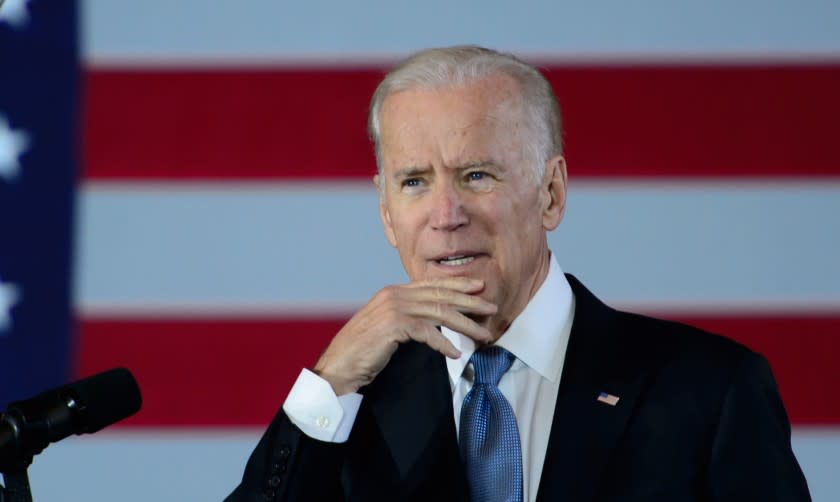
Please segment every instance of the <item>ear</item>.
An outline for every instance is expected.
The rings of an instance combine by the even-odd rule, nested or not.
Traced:
[[[543,226],[546,231],[554,230],[559,224],[563,217],[565,209],[567,184],[567,174],[565,158],[561,155],[557,155],[549,160],[546,164],[545,169],[545,173],[541,187],[542,212]]]
[[[380,217],[382,222],[385,235],[391,246],[396,248],[397,243],[391,220],[390,214],[387,206],[384,186],[380,183],[382,180],[378,174],[373,177],[373,182],[376,187],[379,197],[379,207]]]

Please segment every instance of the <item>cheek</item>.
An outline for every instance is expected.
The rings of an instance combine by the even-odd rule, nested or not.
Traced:
[[[544,233],[537,205],[531,204],[518,204],[507,198],[506,203],[497,206],[494,220],[500,265],[506,275],[519,275],[521,269],[533,266],[529,261],[542,242],[541,237]]]
[[[415,212],[401,208],[391,212],[391,227],[396,241],[396,245],[399,252],[403,257],[407,257],[411,255],[416,251],[416,247],[421,229],[420,220]]]

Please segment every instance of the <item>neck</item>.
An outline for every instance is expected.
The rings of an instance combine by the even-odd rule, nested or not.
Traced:
[[[507,330],[512,322],[523,312],[530,301],[544,282],[548,274],[550,266],[550,252],[545,245],[537,259],[538,265],[531,276],[524,281],[509,309],[494,316],[488,318],[484,324],[487,326],[493,336],[493,343],[495,343]]]

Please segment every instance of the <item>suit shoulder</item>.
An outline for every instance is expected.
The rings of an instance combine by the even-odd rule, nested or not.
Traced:
[[[635,362],[656,366],[668,362],[692,363],[714,367],[735,368],[744,360],[756,354],[741,344],[723,336],[683,323],[615,309],[602,302],[573,275],[566,274],[576,299],[575,314],[575,323],[581,326],[580,330],[589,340],[576,342],[588,346],[590,351],[602,351],[605,347],[616,345],[609,351],[631,365]]]
[[[669,366],[678,366],[695,371],[701,370],[708,377],[712,377],[717,373],[720,378],[727,379],[746,361],[754,359],[764,361],[763,357],[741,344],[720,334],[712,333],[688,324],[634,313],[616,311],[621,325],[626,327],[623,331],[624,346],[631,347],[633,352],[647,354],[643,359],[657,359],[660,365]]]

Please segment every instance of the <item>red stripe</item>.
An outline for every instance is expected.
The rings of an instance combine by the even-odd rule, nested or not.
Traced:
[[[313,364],[322,349],[343,323],[339,320],[213,321],[160,321],[100,320],[82,322],[78,375],[85,376],[117,366],[125,366],[134,373],[143,391],[144,401],[141,412],[127,421],[128,425],[156,426],[161,425],[217,426],[266,424],[278,409],[302,367]],[[840,424],[840,402],[831,396],[831,386],[840,381],[840,367],[834,360],[840,352],[840,316],[835,317],[723,318],[705,318],[687,319],[695,324],[719,333],[731,334],[738,340],[766,355],[771,363],[792,422],[799,424]]]
[[[143,404],[140,412],[124,423],[128,425],[264,425],[275,414],[303,366],[312,366],[320,352],[343,323],[339,321],[145,321],[116,320],[112,321],[87,321],[82,323],[79,343],[78,374],[82,377],[114,367],[126,367],[134,374],[143,394]]]
[[[374,159],[365,134],[366,111],[371,93],[383,73],[381,69],[340,69],[168,70],[148,68],[134,71],[93,69],[87,71],[84,155],[86,177],[93,179],[229,179],[309,177],[369,177],[374,171]],[[614,67],[562,66],[546,68],[564,109],[571,176],[839,176],[840,164],[836,146],[836,120],[840,113],[840,64],[821,65],[755,66],[640,66]]]

